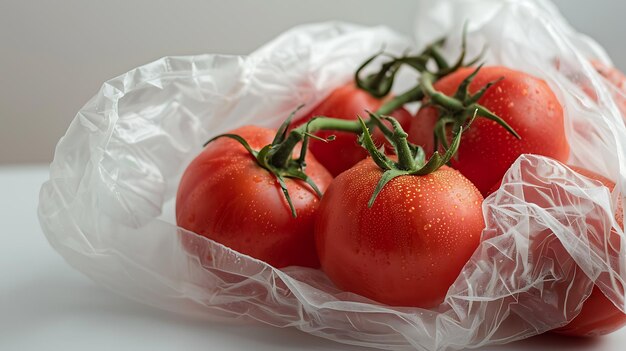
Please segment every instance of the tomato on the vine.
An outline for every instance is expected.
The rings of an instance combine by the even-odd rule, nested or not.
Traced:
[[[520,135],[520,140],[493,120],[486,118],[478,118],[464,134],[456,157],[451,160],[451,166],[459,171],[477,186],[483,195],[487,194],[493,185],[499,182],[512,163],[522,154],[527,153],[543,155],[565,162],[569,155],[569,146],[565,134],[563,110],[556,96],[545,81],[522,72],[503,67],[493,66],[480,69],[469,86],[469,92],[474,94],[490,82],[494,84],[487,89],[477,102],[498,116]],[[415,117],[409,132],[409,140],[418,145],[422,145],[427,153],[431,153],[435,147],[433,132],[440,117],[438,109],[426,104]],[[474,68],[462,68],[436,82],[434,88],[446,95],[453,96],[463,81],[474,72]]]
[[[607,334],[617,330],[626,325],[626,314],[617,308],[604,294],[597,286],[594,286],[591,294],[584,303],[580,313],[567,325],[553,331],[560,334],[575,336],[595,336]],[[610,190],[614,189],[615,183],[607,178],[589,170],[578,167],[569,167],[582,175],[600,182]],[[615,211],[615,218],[619,226],[623,229],[623,206],[620,200]],[[619,248],[619,238],[616,233],[611,232],[612,237],[607,239]]]
[[[436,154],[427,161],[422,150],[406,142],[406,135],[397,121],[390,118],[395,131],[389,134],[398,155],[390,158],[379,152],[364,124],[361,140],[371,156],[336,177],[326,192],[319,206],[315,229],[315,239],[322,269],[338,287],[389,305],[403,306],[432,307],[442,302],[448,290],[478,245],[484,225],[481,208],[483,197],[473,184],[457,171],[445,166],[458,147],[462,129],[444,156]]]
[[[478,245],[484,224],[481,207],[483,198],[474,185],[457,171],[445,166],[430,174],[423,176],[403,176],[391,180],[380,193],[370,209],[366,205],[383,172],[368,158],[337,177],[326,192],[320,205],[315,231],[317,248],[322,268],[338,287],[389,305],[403,306],[432,307],[439,304]]]
[[[348,120],[356,120],[359,115],[363,117],[367,115],[367,111],[375,112],[387,101],[392,98],[378,99],[373,97],[367,92],[358,88],[352,81],[336,89],[325,99],[306,115],[293,123],[293,127],[299,126],[316,116],[325,116]],[[310,140],[310,150],[321,164],[334,176],[348,169],[367,156],[367,152],[358,144],[354,134],[338,131],[321,131],[314,134],[325,139],[334,134],[335,140],[327,143],[317,140]],[[405,129],[409,127],[412,117],[410,113],[402,107],[389,114],[398,120]],[[385,138],[377,129],[374,133],[375,142],[379,145],[385,144]]]
[[[179,226],[216,241],[240,252],[264,261],[276,267],[295,265],[317,267],[319,263],[315,250],[313,235],[313,227],[319,200],[318,195],[308,184],[299,179],[284,178],[297,217],[293,216],[286,198],[276,177],[258,164],[254,157],[238,142],[229,138],[221,138],[208,144],[186,169],[179,186],[176,202],[176,217]],[[246,140],[252,149],[259,149],[271,143],[277,131],[253,126],[245,126],[230,132]],[[310,154],[306,156],[307,174],[323,193],[333,178]]]

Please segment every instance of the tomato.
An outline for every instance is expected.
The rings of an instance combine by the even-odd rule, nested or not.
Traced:
[[[318,267],[319,263],[315,250],[313,235],[314,222],[319,201],[317,194],[303,181],[286,178],[285,182],[297,214],[294,218],[276,177],[258,164],[255,159],[240,143],[228,138],[220,138],[208,144],[201,153],[193,160],[184,173],[179,186],[176,202],[177,223],[181,227],[218,242],[235,250],[264,261],[278,268],[293,265]],[[253,126],[246,126],[230,132],[244,138],[252,148],[257,150],[271,143],[276,132],[272,130]],[[307,157],[307,173],[323,193],[333,178],[309,153]]]
[[[602,292],[599,288],[594,286],[591,294],[585,301],[579,314],[566,326],[553,330],[553,332],[565,335],[576,336],[594,336],[608,334],[626,325],[626,315],[617,308]],[[574,166],[570,166],[571,169],[582,175],[600,182],[612,191],[615,186],[614,182],[589,170]],[[620,201],[615,213],[616,222],[623,228],[623,207]],[[614,248],[619,248],[619,237],[614,231],[609,239]],[[495,192],[501,186],[498,184],[490,192]],[[555,188],[553,193],[558,194]],[[558,201],[564,201],[563,198]]]
[[[560,334],[575,336],[595,336],[607,334],[617,330],[626,325],[626,315],[615,306],[602,292],[598,287],[594,286],[591,294],[585,302],[579,314],[567,325],[553,331]],[[615,186],[614,182],[602,176],[588,170],[577,167],[570,167],[575,171],[589,178],[599,181],[612,191]],[[623,209],[621,201],[616,209],[615,218],[619,225],[623,228]],[[615,247],[619,247],[619,237],[615,234],[610,238]]]
[[[599,61],[593,60],[591,62],[593,66],[599,74],[603,76],[614,89],[613,96],[617,105],[619,109],[622,114],[622,118],[626,120],[626,76],[620,71],[614,67],[607,66]]]
[[[383,172],[371,159],[367,158],[338,176],[329,187],[320,204],[315,229],[315,238],[322,269],[339,288],[356,293],[384,304],[402,306],[432,307],[441,303],[447,291],[477,247],[484,225],[481,206],[483,198],[474,185],[457,171],[445,166],[425,176],[407,175],[396,177],[386,184],[370,209],[368,202]]]
[[[569,155],[569,146],[566,140],[562,107],[554,93],[544,81],[525,73],[498,66],[481,68],[469,87],[470,93],[475,93],[489,82],[503,78],[488,89],[478,102],[508,123],[522,138],[517,139],[501,126],[495,122],[485,118],[477,118],[472,125],[463,135],[457,157],[451,160],[451,166],[458,170],[474,184],[485,196],[493,185],[500,181],[512,163],[522,154],[527,153],[543,155],[565,162]],[[439,117],[437,110],[431,106],[426,106],[420,109],[409,130],[409,140],[418,145],[422,145],[427,153],[432,153],[434,146],[433,128]],[[435,82],[434,87],[445,94],[451,96],[455,93],[461,82],[474,71],[474,68],[463,68]]]
[[[304,117],[293,123],[293,127],[300,125],[316,116],[322,116],[338,118],[348,120],[356,120],[358,115],[367,118],[367,111],[375,112],[388,100],[375,98],[359,88],[352,82],[335,89],[331,94]],[[310,150],[321,164],[335,176],[348,169],[367,156],[367,152],[358,143],[356,137],[353,133],[329,131],[321,131],[314,134],[323,138],[335,135],[335,140],[327,143],[316,140],[311,140],[309,146]],[[412,116],[406,109],[401,108],[391,113],[401,124],[404,129],[408,129]],[[386,142],[383,134],[378,129],[374,133],[375,142],[380,145]]]
[[[619,69],[607,65],[597,60],[590,60],[590,62],[593,67],[605,80],[616,104],[621,113],[622,117],[626,122],[626,77]],[[556,59],[555,62],[555,66],[566,74],[567,78],[580,87],[582,91],[596,102],[598,102],[598,96],[588,77],[583,74],[575,70],[562,68],[560,60]],[[585,132],[584,127],[580,126],[580,132]]]
[[[617,68],[608,66],[597,60],[592,60],[591,62],[596,71],[605,78],[613,85],[621,91],[626,93],[626,76],[620,71]]]
[[[591,295],[585,301],[580,313],[566,326],[553,330],[553,332],[564,335],[590,337],[598,336],[608,334],[622,328],[626,323],[626,315],[617,308],[602,292],[598,287],[594,286]]]

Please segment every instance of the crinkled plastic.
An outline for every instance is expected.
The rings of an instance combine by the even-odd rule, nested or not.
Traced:
[[[565,324],[576,316],[594,284],[624,312],[624,280],[626,276],[626,242],[612,214],[626,184],[626,131],[609,86],[591,67],[590,58],[610,63],[599,45],[572,30],[549,2],[536,1],[423,1],[417,20],[417,46],[408,39],[383,27],[370,28],[340,23],[323,23],[294,28],[248,56],[205,55],[188,57],[167,57],[133,70],[104,84],[100,92],[81,109],[57,147],[49,179],[40,190],[39,219],[49,242],[69,263],[97,282],[121,294],[160,308],[210,319],[241,322],[254,320],[280,327],[294,327],[312,334],[345,343],[388,349],[446,350],[509,342],[535,335]],[[335,288],[321,271],[298,267],[278,269],[175,226],[173,199],[182,171],[209,137],[244,124],[276,126],[301,102],[313,106],[333,88],[350,79],[358,63],[384,46],[397,54],[409,47],[417,48],[442,34],[449,34],[450,57],[458,53],[460,26],[469,18],[469,51],[475,53],[488,43],[487,62],[506,65],[544,78],[557,94],[566,112],[566,131],[572,149],[570,164],[582,166],[618,181],[614,192],[556,162],[539,156],[522,155],[509,170],[500,189],[483,204],[486,225],[480,246],[450,289],[444,303],[435,310],[384,306]],[[199,246],[198,257],[189,253],[181,246],[182,236]]]

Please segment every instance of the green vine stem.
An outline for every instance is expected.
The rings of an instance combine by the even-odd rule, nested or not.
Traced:
[[[382,115],[388,115],[397,109],[411,102],[421,101],[424,97],[423,89],[419,84],[413,88],[407,91],[400,95],[396,96],[392,99],[382,105],[376,112],[377,114]]]
[[[488,83],[474,94],[469,94],[469,86],[483,65],[480,65],[469,75],[460,84],[456,92],[453,96],[449,96],[435,89],[433,84],[437,77],[433,74],[425,71],[420,77],[420,86],[430,105],[435,106],[439,111],[439,119],[434,129],[435,147],[440,143],[446,148],[448,147],[447,134],[448,125],[452,127],[452,131],[456,132],[462,126],[467,123],[470,118],[481,117],[494,121],[518,139],[521,139],[520,135],[505,121],[487,108],[477,102],[491,86],[503,78]]]
[[[313,133],[323,130],[341,131],[360,134],[359,140],[379,167],[385,171],[370,201],[370,207],[380,191],[389,180],[401,175],[421,175],[432,173],[451,159],[458,148],[462,131],[477,115],[495,121],[519,139],[518,134],[502,119],[477,102],[486,91],[495,81],[488,84],[473,95],[468,93],[468,86],[479,71],[479,67],[462,82],[454,96],[448,96],[436,90],[432,84],[438,79],[437,74],[426,71],[422,73],[417,86],[389,101],[374,113],[369,113],[370,117],[367,125],[360,117],[356,120],[346,120],[319,116],[302,125],[289,131],[291,121],[301,106],[294,111],[279,128],[271,144],[265,146],[259,150],[255,150],[240,136],[232,134],[222,134],[211,139],[205,145],[219,138],[226,137],[239,142],[255,159],[257,163],[275,176],[289,205],[293,216],[297,215],[286,186],[285,178],[299,179],[307,183],[321,197],[320,190],[305,172],[305,159],[309,138],[318,138]],[[445,150],[444,156],[436,151],[428,161],[421,147],[412,144],[407,141],[407,133],[403,130],[398,121],[391,117],[380,117],[412,101],[422,101],[426,97],[428,103],[438,108],[440,112],[440,119],[434,131],[435,140],[441,142]],[[398,161],[393,161],[378,150],[371,137],[368,127],[378,127],[393,146],[398,156]],[[453,124],[453,140],[449,144],[446,138],[448,124]],[[303,143],[298,159],[293,157],[293,151],[299,142]],[[391,129],[385,125],[384,120],[391,124]],[[333,137],[323,140],[330,141]]]
[[[380,167],[383,172],[381,178],[377,184],[368,203],[368,207],[372,207],[377,197],[387,183],[397,177],[410,175],[421,176],[432,173],[447,163],[457,152],[464,127],[460,127],[458,133],[456,133],[450,146],[442,156],[437,150],[433,154],[427,161],[422,147],[407,142],[407,134],[402,128],[399,122],[392,117],[381,117],[371,113],[369,118],[377,120],[384,119],[390,122],[393,127],[393,133],[388,138],[393,145],[398,156],[398,162],[394,161],[379,151],[375,146],[368,128],[363,120],[359,116],[359,121],[362,131],[360,139],[361,144],[368,152],[376,164]],[[468,125],[472,123],[473,119],[470,119]]]
[[[466,52],[467,22],[463,29],[461,51],[454,64],[448,64],[441,51],[445,42],[445,37],[430,44],[419,55],[397,57],[381,52],[374,55],[365,61],[355,73],[355,81],[358,87],[376,98],[382,98],[390,93],[395,77],[402,65],[407,65],[417,71],[420,75],[416,86],[384,103],[375,113],[379,115],[388,115],[397,109],[409,103],[422,101],[428,95],[434,103],[440,103],[450,109],[457,111],[463,110],[472,111],[474,110],[463,105],[463,102],[438,92],[433,87],[433,83],[447,75],[454,72],[462,67],[468,67],[474,65],[483,57],[486,48],[484,48],[479,55],[466,62]],[[384,55],[392,58],[387,62],[383,63],[379,71],[373,73],[361,79],[361,72],[378,57]],[[427,66],[431,59],[437,68],[434,72],[430,71]],[[488,111],[479,106],[480,115],[488,115]],[[366,125],[370,128],[376,128],[371,119]]]
[[[382,98],[388,95],[391,91],[395,78],[401,67],[405,65],[410,67],[420,74],[427,72],[433,75],[438,79],[450,74],[463,67],[469,67],[474,65],[482,59],[486,50],[486,45],[477,56],[466,62],[467,46],[467,23],[464,24],[462,35],[461,50],[459,56],[451,65],[444,57],[442,50],[446,42],[445,37],[435,41],[427,46],[423,51],[415,55],[404,55],[397,57],[383,51],[377,53],[370,57],[359,67],[355,73],[355,80],[357,87],[365,91],[375,98]],[[374,72],[362,77],[362,72],[380,56],[385,56],[391,59],[383,63],[378,71]],[[437,69],[436,71],[430,71],[428,65],[432,62]],[[394,111],[387,108],[384,112]],[[409,101],[419,101],[419,99]]]
[[[319,116],[314,118],[308,123],[302,125],[290,131],[289,135],[285,138],[283,142],[279,144],[270,152],[269,157],[271,165],[275,167],[285,167],[290,159],[294,148],[301,141],[308,135],[323,130],[341,131],[359,134],[361,131],[359,124],[354,121]]]

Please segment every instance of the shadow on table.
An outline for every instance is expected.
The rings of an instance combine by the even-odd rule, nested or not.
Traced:
[[[49,270],[44,268],[35,274],[29,282],[8,290],[5,302],[16,301],[29,301],[28,305],[7,305],[9,309],[1,314],[12,316],[12,321],[2,328],[2,334],[10,336],[14,340],[27,340],[34,336],[44,334],[53,326],[65,323],[94,323],[94,328],[104,325],[119,329],[119,324],[126,326],[137,326],[140,332],[173,329],[181,332],[180,339],[191,338],[196,343],[212,344],[217,334],[223,340],[245,339],[245,344],[263,345],[262,349],[288,350],[294,349],[343,350],[371,350],[337,343],[307,334],[294,328],[278,328],[257,324],[243,326],[224,324],[186,317],[145,305],[125,298],[107,290],[87,280],[75,276],[80,274],[69,269],[59,276],[59,270]],[[68,335],[58,335],[64,338]],[[146,335],[136,335],[141,338]]]
[[[96,325],[104,320],[106,325],[124,320],[124,325],[144,325],[161,327],[157,330],[168,330],[170,325],[179,330],[184,330],[186,336],[202,342],[199,338],[206,338],[206,344],[210,345],[217,333],[227,339],[245,339],[246,343],[267,346],[277,350],[294,349],[357,350],[373,350],[368,348],[364,348],[340,344],[304,333],[294,328],[277,328],[261,325],[249,325],[243,326],[224,324],[189,318],[138,303],[117,295],[86,280],[71,276],[78,273],[73,271],[58,277],[58,269],[47,273],[45,269],[37,274],[29,284],[23,284],[10,291],[6,301],[10,301],[12,296],[21,301],[31,301],[27,306],[9,306],[8,316],[16,316],[8,326],[3,327],[3,331],[13,338],[28,338],[36,334],[38,328],[47,329],[51,324],[86,316]],[[484,348],[483,351],[524,351],[532,349],[545,350],[602,350],[605,343],[602,338],[569,338],[547,333],[543,335],[509,344]]]
[[[509,351],[544,350],[566,350],[570,351],[583,350],[602,350],[606,340],[602,338],[582,338],[568,337],[550,333],[547,333],[527,339],[505,345],[500,346],[497,348]],[[486,348],[485,351],[491,350],[491,348]]]

